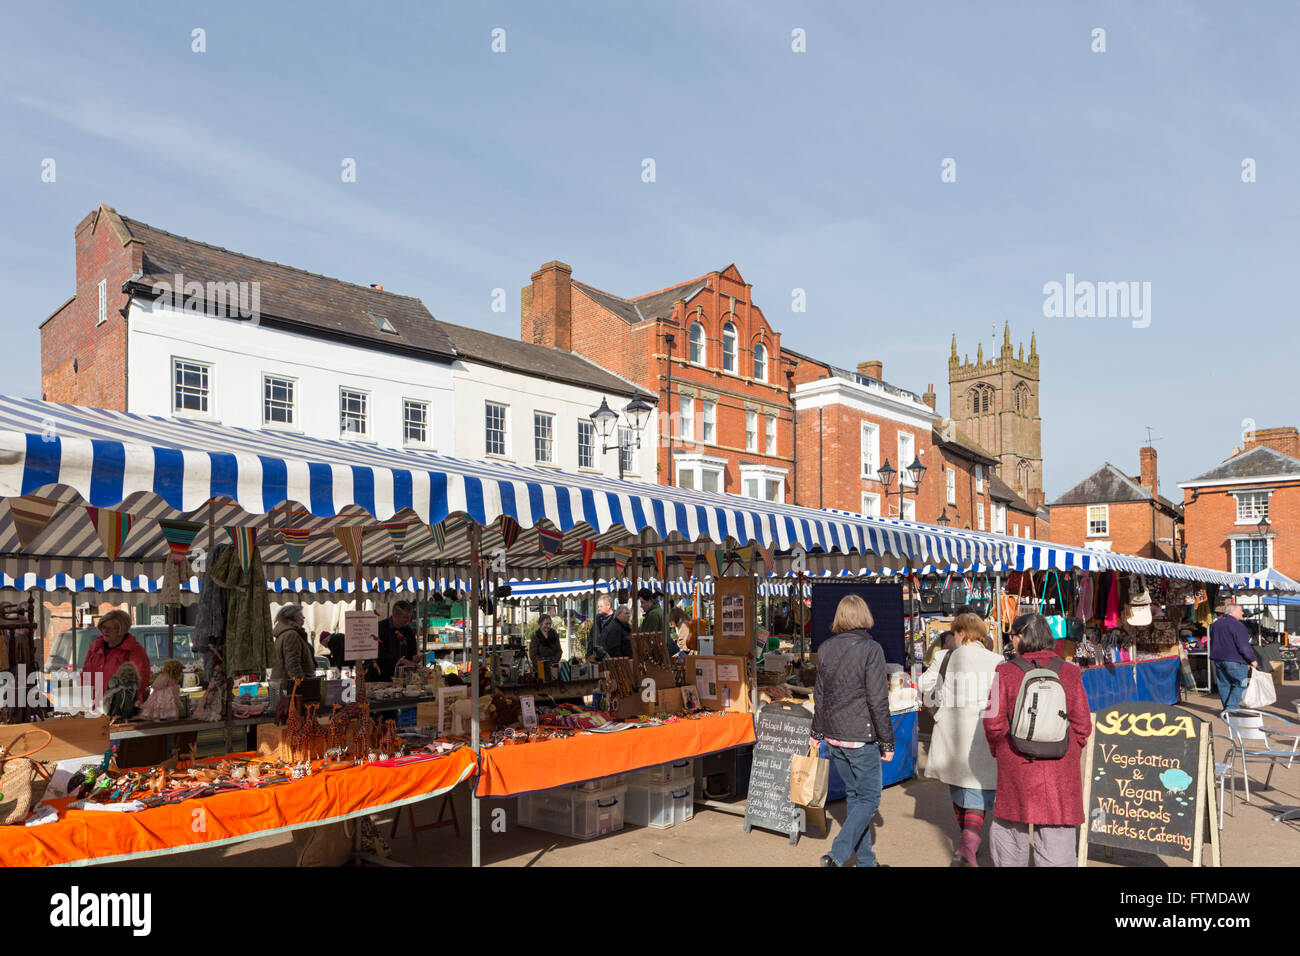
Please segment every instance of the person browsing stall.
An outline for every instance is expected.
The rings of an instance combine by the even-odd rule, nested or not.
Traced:
[[[560,661],[562,654],[561,644],[559,634],[552,628],[552,617],[548,614],[542,614],[537,627],[532,636],[529,643],[529,657],[534,665],[539,662],[549,662],[554,663]]]
[[[399,601],[394,604],[390,617],[379,623],[377,660],[372,662],[367,670],[366,680],[388,682],[392,680],[398,664],[403,663],[416,663],[418,655],[418,648],[414,629],[412,625],[414,607],[408,601]]]
[[[307,636],[303,610],[299,605],[285,605],[277,612],[273,633],[275,642],[273,664],[270,676],[272,680],[298,680],[314,677],[316,668],[314,651]]]
[[[644,587],[637,591],[641,610],[640,631],[644,632],[663,633],[665,628],[663,611],[657,597],[651,589]]]
[[[859,595],[849,595],[840,600],[831,626],[832,636],[819,646],[813,722],[810,745],[817,746],[823,738],[829,746],[831,760],[845,785],[848,814],[828,854],[820,858],[823,867],[844,867],[856,852],[858,867],[877,866],[869,825],[880,805],[883,786],[882,762],[893,759],[894,739],[888,697],[888,681],[884,651],[868,632],[875,624],[866,602]]]
[[[1211,625],[1209,633],[1209,659],[1214,662],[1216,682],[1224,711],[1236,709],[1239,705],[1250,680],[1250,670],[1258,666],[1258,658],[1250,642],[1250,635],[1242,620],[1244,613],[1242,606],[1232,602],[1226,606],[1223,615]]]

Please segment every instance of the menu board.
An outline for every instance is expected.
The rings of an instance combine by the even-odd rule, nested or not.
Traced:
[[[756,742],[754,746],[744,821],[745,833],[754,826],[787,834],[792,845],[796,843],[799,835],[806,827],[803,808],[789,801],[791,759],[794,754],[807,754],[813,715],[801,706],[772,701],[761,707],[755,718]]]
[[[1198,827],[1206,818],[1206,780],[1204,770],[1204,722],[1186,711],[1144,702],[1119,704],[1097,713],[1084,784],[1088,824],[1082,841],[1158,855],[1198,859],[1201,843]],[[1085,857],[1087,847],[1081,846],[1081,857]]]

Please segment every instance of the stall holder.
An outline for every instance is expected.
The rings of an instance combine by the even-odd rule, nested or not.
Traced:
[[[394,767],[370,765],[317,773],[291,782],[265,788],[239,791],[128,813],[65,809],[70,800],[52,802],[59,810],[60,820],[45,825],[0,827],[0,861],[7,866],[83,865],[122,862],[217,847],[392,810],[444,794],[476,772],[472,751],[462,747],[448,755]]]

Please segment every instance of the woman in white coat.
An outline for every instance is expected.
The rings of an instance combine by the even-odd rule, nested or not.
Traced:
[[[986,739],[981,721],[988,703],[997,665],[1004,659],[989,649],[986,623],[973,613],[959,614],[953,624],[957,645],[956,650],[939,652],[921,678],[921,688],[925,701],[938,703],[925,773],[948,784],[960,835],[952,860],[952,866],[975,866],[985,816],[992,813],[997,781],[997,768]]]

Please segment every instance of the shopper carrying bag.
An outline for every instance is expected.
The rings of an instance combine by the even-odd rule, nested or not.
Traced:
[[[807,754],[795,754],[791,757],[789,798],[792,803],[809,808],[820,808],[824,807],[828,792],[829,778],[829,760],[819,756],[819,747],[810,746]]]

